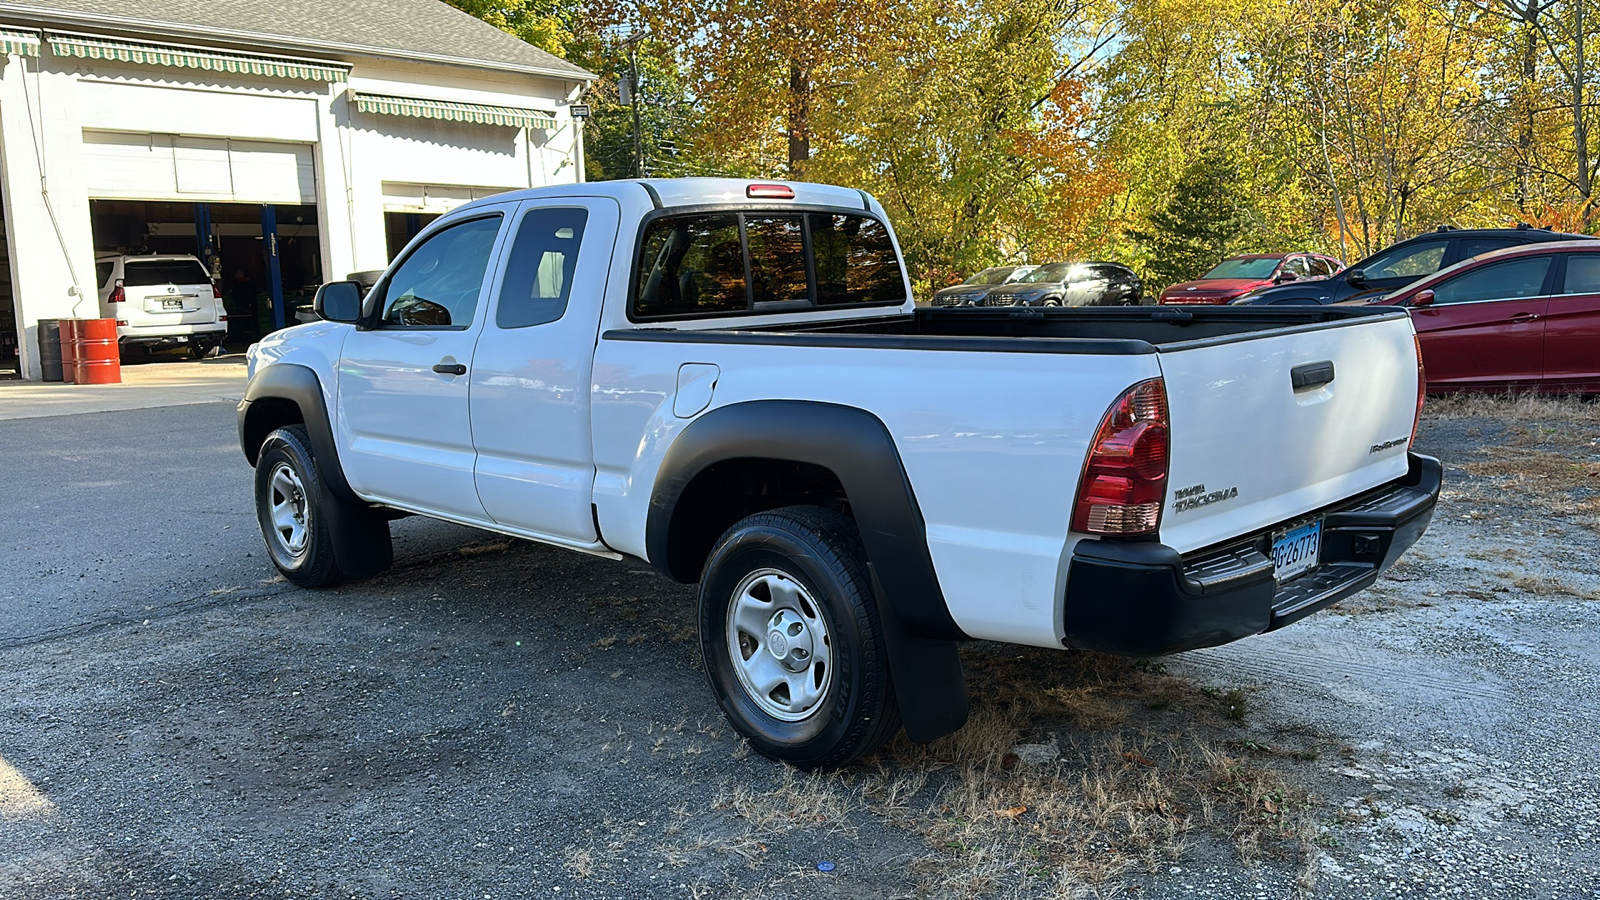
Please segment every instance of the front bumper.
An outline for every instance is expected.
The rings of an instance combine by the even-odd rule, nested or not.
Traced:
[[[1430,521],[1442,484],[1442,466],[1437,459],[1412,453],[1406,477],[1297,520],[1322,518],[1323,530],[1321,564],[1280,587],[1269,554],[1272,528],[1223,546],[1183,555],[1160,542],[1079,541],[1071,560],[1063,603],[1064,643],[1069,647],[1128,656],[1153,656],[1218,645],[1288,625],[1369,586],[1421,537]]]

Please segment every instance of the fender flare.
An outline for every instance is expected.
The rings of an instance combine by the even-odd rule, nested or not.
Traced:
[[[669,577],[687,583],[698,580],[699,572],[688,573],[681,561],[675,568],[672,551],[673,523],[679,498],[695,477],[717,462],[743,458],[762,458],[823,466],[837,476],[847,495],[868,556],[892,673],[907,735],[921,744],[959,729],[968,716],[968,699],[957,643],[968,638],[950,616],[928,549],[925,524],[892,436],[879,418],[861,409],[816,401],[768,400],[732,404],[709,411],[685,428],[665,454],[653,489],[646,528],[646,551],[653,565]]]
[[[286,400],[298,406],[324,481],[332,492],[342,500],[358,503],[362,502],[349,485],[343,472],[319,378],[315,371],[306,366],[288,363],[275,363],[262,368],[250,380],[238,409],[237,418],[241,447],[249,463],[254,467],[260,447],[258,441],[251,447],[252,405],[261,400],[276,399]]]

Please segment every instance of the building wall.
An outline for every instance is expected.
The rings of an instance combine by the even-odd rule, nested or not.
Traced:
[[[384,207],[415,210],[405,198],[428,198],[428,211],[440,211],[464,199],[497,191],[578,181],[575,130],[566,106],[578,98],[579,82],[433,65],[353,60],[348,83],[304,82],[52,57],[47,46],[39,58],[11,56],[0,65],[0,170],[10,248],[24,378],[39,379],[35,322],[42,318],[89,317],[99,315],[89,205],[97,172],[85,171],[86,156],[95,158],[96,148],[85,144],[83,132],[170,135],[174,145],[227,138],[309,146],[315,169],[315,191],[324,275],[331,278],[388,264]],[[524,129],[360,113],[351,97],[360,92],[553,111],[558,125],[553,129]],[[151,195],[136,199],[256,202],[263,198],[217,194],[215,185],[198,187],[152,178]]]

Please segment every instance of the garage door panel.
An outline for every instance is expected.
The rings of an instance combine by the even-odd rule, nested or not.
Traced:
[[[316,202],[315,170],[312,149],[309,145],[152,134],[135,134],[86,130],[83,137],[89,195],[104,198],[161,200],[209,200],[258,203],[311,204]]]
[[[225,139],[185,137],[181,136],[173,138],[174,163],[178,192],[188,194],[234,195],[234,189],[230,163],[229,142]]]
[[[132,135],[85,131],[84,138],[85,171],[91,195],[110,198],[170,197],[178,194],[171,137],[166,135]]]

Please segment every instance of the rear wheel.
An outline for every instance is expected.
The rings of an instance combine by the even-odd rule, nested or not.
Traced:
[[[841,514],[818,507],[789,507],[744,518],[725,533],[710,556],[702,577],[699,608],[700,642],[711,684],[727,717],[760,753],[804,768],[837,768],[877,749],[897,731],[900,724],[876,602],[856,524]]]

